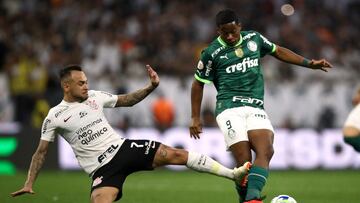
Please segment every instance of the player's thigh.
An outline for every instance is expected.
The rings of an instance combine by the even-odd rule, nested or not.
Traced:
[[[188,157],[188,153],[186,150],[175,148],[162,144],[161,143],[154,157],[153,166],[154,168],[157,167],[165,165],[185,165],[187,162]]]
[[[248,138],[246,130],[246,125],[247,125],[244,112],[242,112],[243,107],[237,107],[239,108],[234,108],[228,109],[219,114],[216,118],[217,123],[224,137],[225,142],[228,149],[233,145],[236,143],[244,141],[247,142]]]
[[[258,156],[265,156],[269,158],[271,158],[274,152],[273,145],[274,135],[272,131],[268,129],[257,129],[253,130],[249,130],[248,132],[249,140],[251,148],[255,151],[257,157]]]
[[[242,165],[247,161],[251,161],[252,159],[250,145],[248,141],[240,141],[242,142],[238,142],[230,146],[229,150],[230,150],[237,164],[237,166],[241,166]]]
[[[119,189],[115,187],[99,187],[92,191],[91,196],[91,202],[94,203],[109,203],[113,202],[117,198],[119,191]]]

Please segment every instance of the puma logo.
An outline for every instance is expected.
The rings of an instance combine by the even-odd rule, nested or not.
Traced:
[[[220,56],[220,59],[228,59],[227,54],[226,54],[222,56]]]

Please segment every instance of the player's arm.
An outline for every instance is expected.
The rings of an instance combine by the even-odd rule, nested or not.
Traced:
[[[310,60],[304,57],[297,54],[286,48],[276,45],[276,49],[274,53],[272,55],[281,61],[297,65],[310,68],[313,69],[319,69],[323,71],[327,72],[327,69],[332,67],[332,66],[328,61],[324,59],[316,60],[314,59]]]
[[[115,107],[126,106],[132,106],[136,104],[141,101],[153,91],[158,86],[160,81],[158,76],[156,72],[152,69],[150,65],[146,65],[150,81],[150,84],[143,88],[131,93],[122,95],[118,95],[118,98]]]
[[[32,159],[25,184],[24,184],[23,188],[15,192],[11,193],[11,196],[15,197],[21,195],[29,193],[29,194],[33,194],[35,193],[32,188],[33,185],[45,160],[46,155],[48,150],[49,142],[44,140],[40,140],[38,147],[35,153],[33,154]]]
[[[191,91],[191,123],[189,129],[190,133],[190,137],[192,137],[196,139],[200,138],[200,133],[202,133],[202,127],[200,117],[201,106],[203,94],[203,90],[204,84],[196,79],[193,80]]]

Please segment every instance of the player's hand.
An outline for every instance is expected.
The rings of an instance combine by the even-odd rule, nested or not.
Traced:
[[[146,65],[146,66],[150,80],[153,87],[157,87],[159,85],[160,81],[160,80],[156,72],[157,71],[154,71],[150,65]]]
[[[35,192],[31,189],[33,188],[29,187],[24,186],[23,188],[15,192],[11,193],[11,196],[14,197],[19,196],[25,194],[35,194]]]
[[[327,72],[329,68],[332,68],[332,65],[326,60],[325,59],[317,60],[312,59],[310,63],[309,64],[309,68],[315,69],[319,69],[325,72]]]
[[[189,128],[190,133],[190,137],[196,139],[200,139],[200,133],[202,133],[202,125],[200,119],[201,118],[192,118],[191,120],[191,124]]]

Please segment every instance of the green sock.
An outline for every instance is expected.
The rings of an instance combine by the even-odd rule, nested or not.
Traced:
[[[360,135],[353,137],[344,137],[344,141],[348,144],[349,144],[358,152],[360,152]]]
[[[237,192],[239,196],[239,203],[243,203],[245,200],[247,189],[246,185],[245,187],[244,187],[240,185],[240,184],[236,182],[236,184],[235,182]]]
[[[266,182],[268,175],[268,170],[264,168],[256,166],[252,166],[252,167],[250,170],[248,178],[248,185],[246,197],[246,200],[259,199],[260,199],[261,192]]]

